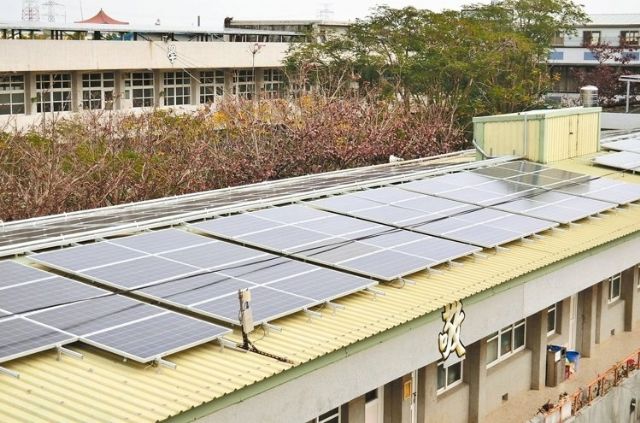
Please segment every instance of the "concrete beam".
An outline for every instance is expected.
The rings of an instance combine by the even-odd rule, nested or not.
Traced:
[[[592,350],[595,345],[596,317],[597,286],[593,286],[581,291],[578,295],[577,337],[576,342],[576,347],[583,357],[591,357]]]
[[[487,373],[486,362],[487,344],[483,338],[478,341],[468,346],[467,345],[466,357],[464,364],[464,380],[469,386],[469,408],[468,423],[482,423],[487,412],[485,398]]]
[[[622,272],[621,289],[621,294],[624,301],[624,331],[633,331],[635,328],[635,323],[638,319],[637,304],[640,299],[638,295],[638,266],[635,266]]]
[[[530,388],[534,390],[538,390],[545,387],[546,354],[547,336],[547,324],[548,316],[547,309],[544,309],[539,312],[527,318],[526,327],[526,347],[532,352],[531,363],[531,383]]]

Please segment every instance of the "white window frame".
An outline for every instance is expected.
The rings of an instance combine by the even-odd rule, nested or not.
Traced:
[[[82,74],[82,105],[84,110],[96,110],[113,109],[113,105],[115,90],[115,72],[92,72]],[[99,101],[99,107],[92,107],[98,103]]]
[[[487,345],[497,339],[497,358],[490,362],[487,362],[487,368],[491,367],[508,358],[520,351],[524,350],[526,345],[526,318],[507,326],[492,334],[487,339]],[[506,352],[502,352],[502,336],[506,334],[510,332],[510,350]],[[516,329],[521,327],[523,327],[524,332],[522,337],[523,341],[522,345],[516,347],[515,342],[516,337],[515,336]]]
[[[608,303],[613,303],[620,299],[621,295],[621,283],[622,285],[621,277],[621,273],[619,273],[609,278],[608,282]],[[615,287],[617,281],[617,292],[615,292]]]
[[[280,98],[284,88],[284,73],[281,69],[275,68],[263,69],[263,95],[265,99],[271,99]]]
[[[0,102],[3,107],[7,108],[8,113],[3,113],[0,107],[0,115],[9,115],[22,114],[26,113],[25,94],[25,79],[24,75],[18,74],[0,74],[0,95],[5,96],[8,100],[8,102]]]
[[[557,302],[547,309],[547,336],[549,336],[554,335],[557,331],[558,306]],[[553,327],[550,331],[549,329],[549,325],[548,323],[551,315],[553,315]]]
[[[590,46],[599,45],[601,41],[602,36],[602,32],[598,30],[593,31],[589,30],[587,31],[583,31],[583,43],[588,46]],[[587,32],[589,35],[589,37],[586,36]],[[593,36],[597,34],[596,38]]]
[[[153,107],[155,104],[155,97],[154,76],[152,71],[142,71],[140,72],[127,72],[125,79],[125,92],[126,98],[131,99],[132,103],[132,107],[136,108],[145,107]]]
[[[436,387],[437,395],[441,394],[459,385],[463,382],[463,378],[464,366],[463,360],[458,361],[447,365],[447,363],[443,361],[437,362]],[[449,369],[454,366],[460,366],[459,378],[449,383]],[[440,387],[438,385],[438,375],[441,368],[444,373],[444,386]]]
[[[631,45],[635,46],[639,45],[640,35],[640,31],[636,30],[627,30],[625,31],[621,31],[621,37],[620,35],[621,42],[625,44],[626,45]]]
[[[223,70],[212,70],[200,71],[200,87],[199,100],[200,104],[212,103],[223,97],[225,89],[225,76]]]
[[[341,415],[341,406],[340,406],[321,414],[321,415],[311,421],[311,422],[316,423],[341,423],[342,420]],[[332,420],[337,419],[338,420]]]
[[[50,112],[72,111],[72,106],[71,102],[72,96],[72,77],[70,73],[45,73],[36,75],[36,87],[37,113]]]
[[[252,69],[239,69],[234,71],[233,78],[233,95],[239,98],[250,100],[252,99],[255,93],[255,82],[254,73]]]
[[[191,77],[187,72],[183,71],[173,71],[163,73],[163,78],[164,106],[172,106],[189,105],[191,101]]]

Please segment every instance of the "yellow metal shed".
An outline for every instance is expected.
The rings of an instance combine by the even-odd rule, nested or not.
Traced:
[[[532,161],[543,163],[549,163],[593,153],[599,151],[600,135],[600,119],[601,107],[576,107],[563,109],[537,110],[511,114],[477,117],[473,119],[475,143],[489,156],[512,155],[522,156]]]

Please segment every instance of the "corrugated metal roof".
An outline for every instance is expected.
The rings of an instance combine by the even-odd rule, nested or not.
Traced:
[[[296,363],[291,365],[260,355],[225,349],[209,344],[167,357],[179,366],[175,370],[151,367],[120,361],[114,356],[86,346],[70,347],[85,354],[84,361],[66,357],[57,362],[55,352],[46,352],[10,362],[5,366],[21,373],[20,380],[0,375],[0,421],[154,421],[177,415],[201,404],[224,399],[229,394],[294,367],[348,346],[442,308],[446,304],[458,299],[463,299],[564,259],[640,230],[640,207],[627,207],[617,211],[605,213],[602,219],[592,219],[563,231],[552,231],[542,239],[534,242],[516,242],[484,259],[467,258],[460,260],[464,265],[447,269],[440,274],[421,272],[410,277],[416,283],[400,289],[382,285],[377,287],[387,295],[375,297],[368,293],[360,292],[335,301],[346,307],[334,313],[325,312],[322,319],[312,319],[300,313],[272,322],[282,328],[282,332],[271,332],[266,336],[259,330],[252,334],[254,344],[264,351],[286,357]],[[596,175],[604,170],[589,165],[585,159],[574,159],[558,163],[557,167]],[[625,180],[640,183],[640,176],[624,175]],[[235,333],[232,337],[239,340],[239,334]]]

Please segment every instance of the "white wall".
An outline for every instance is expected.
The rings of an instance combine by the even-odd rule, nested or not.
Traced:
[[[251,48],[255,43],[215,42],[188,42],[108,41],[70,40],[0,40],[0,72],[48,71],[99,70],[208,68],[252,68],[252,59]],[[255,57],[255,67],[281,67],[289,43],[265,43]],[[167,56],[168,45],[176,45],[177,60],[172,64]]]

